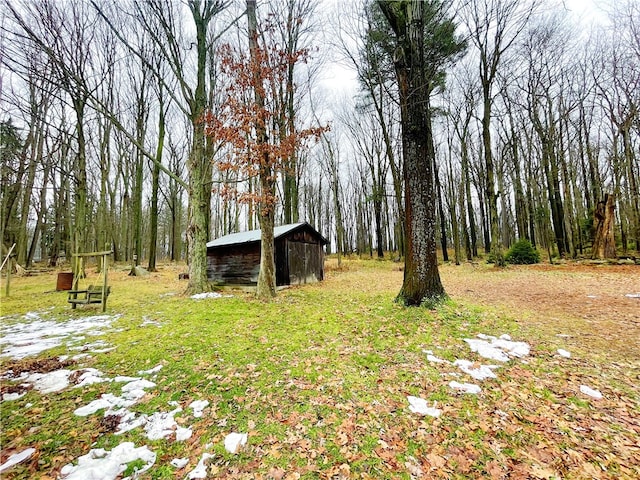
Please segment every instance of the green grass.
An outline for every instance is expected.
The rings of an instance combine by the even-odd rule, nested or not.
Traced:
[[[101,412],[80,419],[72,411],[107,392],[119,394],[122,384],[99,384],[42,396],[35,391],[16,401],[2,403],[2,444],[4,452],[35,446],[39,455],[3,474],[6,479],[55,478],[61,467],[96,447],[110,449],[124,441],[147,446],[159,455],[155,465],[140,478],[167,479],[186,476],[205,450],[216,454],[209,464],[214,478],[268,478],[270,470],[278,467],[306,478],[410,478],[407,462],[416,462],[433,478],[486,477],[488,462],[497,461],[509,468],[535,465],[530,450],[544,441],[560,456],[560,444],[588,458],[574,427],[584,425],[591,406],[590,400],[566,393],[566,380],[544,359],[506,365],[498,371],[499,381],[484,381],[482,396],[457,395],[447,387],[455,366],[430,364],[422,350],[431,348],[441,359],[475,358],[461,339],[481,332],[499,335],[507,332],[519,341],[522,328],[513,317],[450,299],[434,308],[404,308],[393,302],[403,275],[392,262],[346,261],[342,271],[331,270],[324,283],[283,290],[272,304],[256,301],[251,295],[235,292],[233,297],[198,301],[180,295],[186,285],[176,280],[178,269],[167,266],[159,274],[134,279],[117,270],[112,274],[108,313],[121,315],[105,335],[87,340],[101,339],[118,348],[71,368],[90,365],[110,376],[133,375],[162,363],[164,367],[153,379],[158,385],[130,410],[147,414],[174,409],[167,402],[178,401],[184,410],[175,416],[183,426],[193,427],[194,437],[185,443],[168,440],[148,441],[141,427],[118,437],[101,429]],[[100,313],[96,307],[69,309],[64,293],[52,293],[53,275],[13,279],[11,298],[2,300],[2,315],[11,315],[10,323],[28,311],[42,311],[59,320]],[[444,414],[437,419],[410,414],[405,396],[416,395],[438,403]],[[249,446],[237,456],[224,451],[223,437],[232,431],[249,432]],[[189,402],[206,398],[211,403],[202,418],[193,418]],[[189,457],[190,464],[178,474],[168,463],[176,457]],[[42,358],[67,353],[65,345],[43,353]],[[619,479],[638,466],[629,460],[627,470],[615,466]],[[635,389],[619,379],[621,396]],[[544,420],[557,417],[566,422],[556,428]],[[637,399],[624,397],[632,411],[638,412]],[[146,318],[162,325],[140,326]],[[628,440],[638,439],[638,431],[630,431]],[[442,466],[431,454],[447,460]],[[494,412],[505,411],[506,421]],[[594,373],[593,368],[584,368],[585,375]],[[128,473],[140,464],[129,464]],[[604,430],[597,438],[609,438]],[[0,370],[9,364],[4,358]]]

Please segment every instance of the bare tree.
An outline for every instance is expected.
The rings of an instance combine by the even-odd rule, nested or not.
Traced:
[[[463,14],[471,42],[475,47],[478,58],[479,75],[482,92],[482,131],[486,197],[488,204],[491,233],[491,250],[496,266],[504,266],[504,259],[500,237],[500,228],[497,199],[500,193],[496,191],[496,176],[491,135],[491,127],[492,109],[496,93],[494,89],[498,74],[506,53],[512,46],[524,29],[537,6],[537,2],[523,3],[517,0],[480,0],[466,3]]]

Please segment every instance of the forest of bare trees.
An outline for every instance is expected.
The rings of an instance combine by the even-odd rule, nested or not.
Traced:
[[[125,0],[117,2],[40,0],[2,0],[0,112],[0,233],[3,253],[16,243],[16,262],[27,269],[40,260],[54,267],[63,254],[101,250],[110,243],[116,260],[155,269],[157,260],[189,261],[191,289],[206,289],[205,244],[211,238],[264,225],[260,212],[272,214],[275,225],[306,220],[330,240],[331,253],[403,257],[410,242],[405,235],[407,161],[404,157],[397,69],[400,52],[390,40],[393,32],[377,2],[321,3],[311,0],[264,0],[256,2],[212,0]],[[425,9],[431,13],[424,32],[428,84],[424,85],[433,151],[435,229],[442,256],[457,263],[481,256],[502,264],[504,252],[518,239],[527,239],[549,258],[636,256],[640,250],[640,3],[630,0],[616,1],[591,25],[561,2],[505,0],[428,0]],[[251,156],[256,143],[231,141],[228,131],[254,114],[259,93],[265,113],[264,133],[278,138],[267,154],[278,160],[265,170],[265,162],[239,169],[234,160]],[[228,51],[249,56],[251,37],[261,46],[265,62],[278,74],[239,89],[239,65],[230,63]],[[330,91],[323,80],[336,62],[355,70],[357,90]],[[247,32],[246,4],[255,4],[256,20],[253,37]],[[604,248],[597,229],[610,225],[615,245]],[[317,137],[314,141],[291,143],[298,133],[307,131]],[[237,135],[253,135],[244,126]],[[456,47],[441,40],[447,34]],[[267,199],[265,184],[274,191]]]

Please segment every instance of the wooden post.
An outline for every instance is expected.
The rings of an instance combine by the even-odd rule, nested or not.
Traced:
[[[5,297],[9,297],[10,293],[10,287],[11,275],[12,267],[13,267],[11,259],[8,260],[7,267],[6,283],[5,288]]]
[[[10,249],[0,267],[0,273],[5,264],[7,265],[7,277],[5,289],[5,297],[9,297],[10,291],[10,283],[12,267],[13,267],[11,259],[11,255],[16,245],[15,242]]]
[[[108,296],[107,294],[108,282],[107,278],[108,276],[108,258],[109,254],[107,251],[110,245],[106,244],[105,247],[105,251],[103,257],[102,267],[103,269],[103,277],[102,296],[101,301],[102,299],[102,313],[106,312],[106,304]]]

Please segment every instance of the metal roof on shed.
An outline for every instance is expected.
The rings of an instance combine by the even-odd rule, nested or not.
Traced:
[[[242,244],[256,242],[261,240],[261,230],[259,229],[249,231],[231,234],[223,236],[211,241],[206,244],[207,247],[217,247],[231,245]],[[279,226],[274,228],[274,239],[286,234],[306,224],[306,221],[297,223]]]

